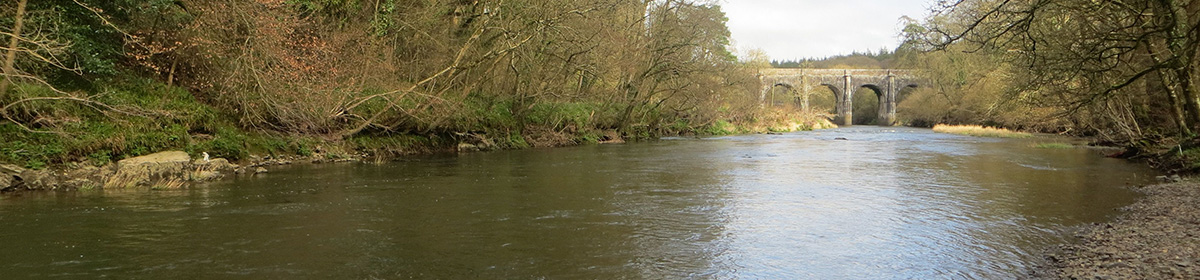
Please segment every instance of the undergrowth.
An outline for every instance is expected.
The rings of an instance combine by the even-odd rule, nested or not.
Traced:
[[[465,109],[451,118],[451,131],[410,132],[369,131],[341,140],[330,141],[315,135],[292,134],[239,127],[234,116],[201,101],[185,89],[171,86],[148,78],[129,78],[124,80],[106,81],[93,88],[98,93],[89,98],[110,106],[115,110],[102,110],[84,103],[65,101],[38,101],[19,104],[8,112],[22,123],[31,124],[27,130],[11,122],[0,122],[0,162],[15,164],[34,169],[77,162],[100,166],[128,158],[169,150],[182,150],[198,158],[203,152],[214,158],[224,158],[234,161],[249,159],[253,155],[283,156],[288,155],[311,156],[320,154],[331,159],[345,158],[355,154],[390,157],[450,150],[462,142],[486,142],[490,149],[520,149],[546,144],[544,139],[554,139],[562,145],[592,144],[613,140],[613,133],[620,128],[622,108],[592,103],[561,102],[520,105],[512,100],[473,94],[461,102]],[[782,114],[740,121],[665,115],[659,111],[647,110],[651,114],[634,116],[633,124],[621,136],[632,140],[656,138],[663,135],[719,135],[806,130],[827,127],[813,117]],[[37,85],[17,84],[15,100],[20,98],[57,96],[54,92]],[[663,125],[645,120],[663,119]]]

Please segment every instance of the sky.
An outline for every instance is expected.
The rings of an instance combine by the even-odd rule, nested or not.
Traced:
[[[741,52],[754,48],[763,49],[774,61],[801,58],[822,58],[835,55],[869,51],[875,52],[883,48],[894,50],[899,45],[900,18],[905,15],[917,19],[924,18],[932,2],[928,0],[720,0],[720,4],[729,18],[728,24],[737,50]]]

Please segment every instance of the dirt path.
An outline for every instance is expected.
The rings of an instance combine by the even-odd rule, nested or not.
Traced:
[[[1185,182],[1155,185],[1138,189],[1146,194],[1145,198],[1124,209],[1125,213],[1114,222],[1094,225],[1082,230],[1078,235],[1080,243],[1063,246],[1059,252],[1048,255],[1046,269],[1038,272],[1040,278],[1059,279],[1200,279],[1200,178],[1192,178]]]

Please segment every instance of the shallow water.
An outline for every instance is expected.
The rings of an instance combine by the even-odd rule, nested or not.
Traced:
[[[924,129],[855,127],[780,135],[755,135],[697,139],[671,139],[646,143],[419,157],[386,164],[335,164],[286,167],[258,177],[245,177],[174,191],[31,193],[0,198],[0,274],[6,279],[114,278],[119,279],[390,279],[398,278],[703,279],[928,279],[945,278],[1006,279],[1022,275],[1044,250],[1069,240],[1069,227],[1108,219],[1137,196],[1122,186],[1147,183],[1155,173],[1140,165],[1106,158],[1088,149],[1037,149],[1032,144],[1049,139],[1003,140],[936,134]]]

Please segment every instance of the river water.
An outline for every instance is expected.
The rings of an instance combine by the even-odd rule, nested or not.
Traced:
[[[282,168],[262,176],[237,178],[178,191],[100,191],[69,193],[30,193],[0,198],[0,274],[5,279],[390,279],[400,278],[475,279],[1009,279],[1023,275],[1046,249],[1070,241],[1069,227],[1108,220],[1137,196],[1123,186],[1149,183],[1155,173],[1137,164],[1103,157],[1089,149],[1035,149],[1034,143],[1063,139],[1004,140],[947,135],[907,128],[856,127],[779,135],[754,135],[696,139],[670,139],[646,143],[416,157],[393,163],[307,165]]]

